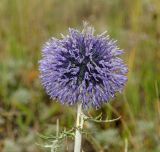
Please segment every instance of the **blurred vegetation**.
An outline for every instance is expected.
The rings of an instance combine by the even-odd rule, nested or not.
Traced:
[[[51,36],[60,37],[60,33],[67,33],[68,27],[72,27],[81,28],[83,19],[89,22],[96,28],[96,32],[101,32],[107,30],[111,37],[118,40],[119,47],[125,50],[126,53],[124,57],[129,67],[128,82],[125,91],[123,95],[119,95],[109,104],[103,106],[103,108],[97,111],[91,109],[90,113],[95,116],[103,111],[103,117],[115,118],[121,115],[122,119],[114,123],[104,124],[86,123],[85,127],[91,133],[92,137],[88,136],[84,136],[83,143],[84,152],[118,152],[123,151],[128,146],[128,152],[160,152],[160,55],[160,0],[79,0],[81,1],[72,0],[0,0],[0,151],[5,152],[40,152],[46,150],[36,145],[36,142],[40,142],[37,133],[39,132],[45,134],[55,133],[56,124],[56,120],[59,119],[61,128],[72,128],[75,121],[75,107],[67,107],[51,101],[42,88],[38,76],[38,61],[41,57],[41,48],[44,42],[48,40]],[[66,141],[64,149],[72,152],[73,144],[73,140]]]

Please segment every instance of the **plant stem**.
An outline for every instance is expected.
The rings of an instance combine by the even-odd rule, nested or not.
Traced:
[[[82,105],[80,104],[79,103],[77,109],[77,113],[76,128],[75,139],[74,152],[81,152],[81,144],[82,138],[81,129],[83,129],[83,125],[84,121],[82,113]]]

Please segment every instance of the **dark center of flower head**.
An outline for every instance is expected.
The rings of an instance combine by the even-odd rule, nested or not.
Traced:
[[[77,82],[79,84],[81,84],[84,79],[84,77],[87,70],[88,72],[87,64],[90,60],[88,56],[86,57],[85,57],[83,61],[81,61],[83,62],[78,64],[78,65],[80,68],[79,72],[77,74],[77,79],[78,77]],[[86,83],[88,83],[87,81]]]
[[[77,59],[73,57],[71,57],[66,54],[65,56],[67,60],[68,62],[69,60],[68,64],[64,63],[63,66],[66,66],[66,69],[69,64],[70,63],[71,63],[71,67],[69,68],[79,68],[79,71],[75,74],[74,72],[74,74],[71,72],[67,72],[63,74],[65,75],[61,77],[66,77],[70,79],[76,77],[77,77],[77,83],[75,84],[79,85],[82,84],[82,81],[85,81],[86,85],[86,87],[88,87],[90,82],[94,85],[99,84],[99,85],[104,83],[103,82],[100,77],[97,76],[95,76],[99,74],[97,70],[95,68],[95,64],[99,66],[100,67],[102,66],[98,63],[97,62],[97,58],[99,58],[99,57],[95,52],[92,56],[92,60],[91,60],[89,55],[85,55],[85,49],[81,49],[78,55],[76,52],[75,55],[76,57],[80,57],[81,58],[81,62]],[[87,64],[90,64],[92,68],[89,69],[87,66]],[[88,76],[86,80],[85,76],[86,72]],[[69,83],[71,80],[68,82]]]

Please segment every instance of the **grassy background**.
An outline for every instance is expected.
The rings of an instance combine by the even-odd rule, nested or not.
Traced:
[[[84,137],[83,142],[83,147],[85,152],[123,152],[128,142],[128,152],[160,152],[160,146],[160,79],[160,0],[79,0],[81,1],[72,0],[0,0],[0,151],[5,152],[39,152],[48,150],[40,147],[34,143],[41,142],[37,136],[37,132],[45,134],[55,133],[56,121],[58,117],[61,128],[72,128],[75,121],[75,108],[66,107],[51,101],[42,88],[38,76],[38,61],[40,58],[41,47],[44,42],[48,40],[51,36],[60,37],[60,33],[66,34],[68,27],[72,27],[81,28],[83,20],[89,21],[95,28],[98,33],[107,30],[111,37],[118,40],[120,48],[124,49],[126,53],[124,57],[129,67],[128,82],[123,95],[118,95],[114,101],[107,105],[104,105],[99,111],[89,110],[95,117],[98,113],[103,112],[103,118],[107,116],[111,119],[115,118],[120,115],[123,117],[115,123],[105,124],[86,123],[85,127],[91,133],[92,137]],[[73,144],[73,140],[69,140],[64,142],[66,151],[72,151]]]

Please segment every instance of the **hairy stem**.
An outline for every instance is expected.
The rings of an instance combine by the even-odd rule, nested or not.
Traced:
[[[81,152],[81,145],[82,137],[81,130],[83,129],[83,125],[84,121],[82,113],[82,105],[80,104],[79,103],[77,109],[77,113],[76,128],[75,139],[74,152]]]

